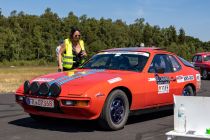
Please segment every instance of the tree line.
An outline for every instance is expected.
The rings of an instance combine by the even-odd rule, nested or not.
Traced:
[[[142,18],[136,19],[133,24],[127,24],[120,19],[114,21],[111,19],[99,18],[101,19],[90,18],[85,15],[78,17],[73,12],[69,12],[67,17],[60,17],[49,8],[47,8],[41,16],[35,15],[30,15],[23,12],[12,11],[8,17],[5,17],[0,10],[0,62],[8,61],[8,62],[25,60],[23,61],[42,60],[45,62],[56,62],[56,57],[55,50],[59,40],[69,37],[70,27],[77,26],[81,30],[82,38],[85,42],[85,45],[89,56],[93,55],[99,51],[110,48],[127,47],[140,46],[141,42],[148,46],[154,46],[163,48],[180,56],[186,59],[191,60],[192,55],[197,52],[210,51],[210,42],[203,42],[196,38],[190,36],[186,36],[184,29],[182,28],[178,30],[172,25],[165,28],[161,28],[157,25],[153,26],[148,23]]]

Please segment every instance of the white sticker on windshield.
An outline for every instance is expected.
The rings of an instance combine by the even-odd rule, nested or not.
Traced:
[[[115,56],[120,56],[122,54],[120,53],[116,53]]]
[[[142,52],[138,52],[138,54],[148,57],[149,57],[149,54],[147,53]]]
[[[115,54],[115,56],[119,56],[123,54],[131,54],[142,55],[148,57],[149,57],[149,53],[143,52],[125,52],[122,51],[118,52],[101,52],[97,54]]]

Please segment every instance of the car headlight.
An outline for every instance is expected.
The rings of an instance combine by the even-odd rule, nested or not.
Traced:
[[[33,82],[30,86],[30,88],[31,94],[35,94],[38,93],[40,85],[37,81],[35,82]]]
[[[50,86],[50,90],[51,96],[55,97],[59,96],[59,95],[61,92],[61,88],[59,84],[58,83],[54,83]]]
[[[24,82],[24,94],[28,94],[30,89],[30,82],[28,80]]]
[[[39,94],[41,95],[45,95],[45,96],[49,93],[50,85],[47,83],[43,83],[40,85]]]

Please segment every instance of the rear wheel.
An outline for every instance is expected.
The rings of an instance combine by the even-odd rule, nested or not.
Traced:
[[[103,129],[112,130],[118,130],[123,128],[127,121],[129,113],[129,104],[128,99],[125,93],[121,90],[117,89],[117,90],[112,91],[108,97],[107,98],[102,111],[101,115],[99,119],[99,123]]]
[[[182,95],[185,96],[195,96],[195,93],[192,87],[193,86],[187,85],[189,86],[185,86],[182,92]]]
[[[208,77],[208,73],[207,70],[204,69],[202,72],[202,79],[206,80],[210,77]]]

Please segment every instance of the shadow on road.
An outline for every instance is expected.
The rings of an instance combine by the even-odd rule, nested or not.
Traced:
[[[25,117],[27,118],[23,118],[9,122],[9,124],[24,127],[35,129],[40,129],[53,131],[68,132],[87,132],[100,131],[104,131],[99,126],[97,121],[95,120],[87,121],[81,120],[77,120],[59,119],[47,119],[43,121],[36,121],[29,117]],[[173,111],[171,110],[167,111],[162,111],[154,113],[144,114],[142,115],[130,116],[128,120],[127,124],[131,124],[138,123],[142,122],[156,119],[167,116],[173,115]]]
[[[156,112],[150,113],[139,115],[130,116],[127,123],[128,124],[140,123],[141,122],[153,120],[164,117],[173,115],[173,109],[169,109],[171,110],[167,110]]]
[[[53,131],[70,132],[91,132],[96,130],[99,129],[96,121],[90,121],[76,120],[58,119],[49,119],[41,121],[36,121],[29,117],[25,117],[27,118],[23,118],[9,122],[9,124],[25,127],[36,129],[50,130]]]

